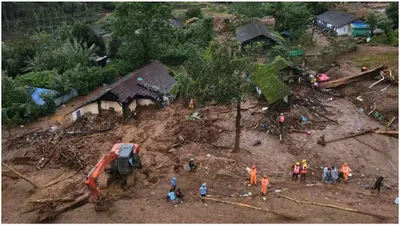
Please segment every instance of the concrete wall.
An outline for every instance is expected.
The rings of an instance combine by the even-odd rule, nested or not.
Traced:
[[[78,113],[80,113],[80,116],[83,116],[85,113],[90,112],[93,114],[98,114],[98,106],[96,102],[89,104],[82,107],[78,109],[71,113],[71,121],[76,121],[78,118]]]
[[[115,112],[119,112],[122,113],[122,107],[118,102],[112,101],[101,101],[101,109],[108,110],[112,107],[113,109],[114,107]]]
[[[146,106],[148,105],[155,104],[152,100],[148,99],[137,99],[137,105],[142,105]]]
[[[77,96],[78,96],[78,94],[77,90],[73,89],[70,93],[66,94],[54,99],[54,101],[57,107],[62,104],[66,103],[67,102],[73,98]]]

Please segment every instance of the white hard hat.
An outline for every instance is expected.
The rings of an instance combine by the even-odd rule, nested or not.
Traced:
[[[282,116],[283,114],[284,113],[279,114]]]

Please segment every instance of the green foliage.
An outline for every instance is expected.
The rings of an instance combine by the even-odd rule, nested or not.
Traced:
[[[302,4],[306,4],[308,9],[309,9],[310,13],[316,16],[317,15],[319,15],[327,11],[328,11],[332,4],[331,2],[307,2]]]
[[[120,47],[121,43],[120,39],[115,35],[111,35],[111,39],[110,37],[108,44],[107,42],[107,56],[111,58],[116,58],[118,53],[118,48]]]
[[[307,7],[307,4],[298,2],[283,2],[279,3],[271,3],[270,11],[275,18],[276,22],[275,23],[275,29],[279,31],[288,31],[305,30],[306,26],[312,21],[312,14]]]
[[[71,39],[73,40],[68,41],[62,46],[61,51],[61,55],[65,61],[65,68],[70,69],[70,68],[74,68],[76,65],[81,64],[85,66],[89,65],[90,61],[95,60],[97,56],[96,53],[99,49],[95,44],[92,44],[89,48],[86,42],[83,43],[79,41],[75,38]]]
[[[370,42],[371,44],[380,45],[387,45],[398,46],[398,29],[394,30],[396,31],[389,31],[387,34],[383,35],[376,35],[372,37]]]
[[[200,18],[202,18],[202,13],[200,7],[192,7],[188,9],[187,9],[185,13],[186,17],[189,18],[195,17]]]
[[[112,17],[115,17],[111,20],[113,33],[119,37],[123,43],[119,49],[119,54],[121,58],[134,64],[142,65],[159,56],[161,52],[161,46],[166,45],[169,41],[170,36],[172,32],[172,28],[169,23],[168,19],[170,19],[171,11],[170,5],[165,3],[133,2],[124,2],[117,5],[117,6],[113,13]]]
[[[378,23],[378,19],[376,15],[374,14],[376,13],[369,13],[367,18],[366,20],[366,24],[367,22],[370,26],[372,31],[373,30],[376,28],[376,27]]]
[[[56,110],[56,105],[54,101],[55,96],[49,92],[44,93],[40,94],[40,96],[43,100],[46,103],[42,106],[39,106],[39,114],[46,115],[44,114],[54,113]]]
[[[20,75],[15,78],[16,80],[17,81],[24,85],[41,88],[53,89],[58,91],[62,91],[60,90],[54,89],[53,85],[52,87],[53,78],[58,75],[57,71],[55,70],[48,70],[50,71],[32,72],[28,73],[24,75]]]
[[[268,4],[270,3],[254,2],[233,2],[230,7],[232,11],[236,14],[240,14],[239,15],[248,19],[261,18],[268,15]]]
[[[175,48],[168,49],[159,59],[162,63],[170,65],[180,65],[184,63],[184,61],[186,61],[188,57],[187,55],[189,50],[182,45],[180,46],[178,46]]]
[[[289,51],[286,46],[280,45],[275,45],[270,49],[269,53],[269,57],[273,58],[273,59],[277,57],[278,56],[283,57],[281,58],[288,59],[289,57]]]
[[[398,22],[399,17],[398,12],[398,2],[391,2],[387,8],[386,9],[386,14],[387,16],[391,21],[395,29],[397,29],[399,21]]]
[[[255,68],[255,56],[252,55],[251,49],[243,49],[238,41],[231,37],[221,43],[215,41],[211,42],[207,50],[203,53],[192,56],[185,64],[191,81],[189,86],[190,88],[191,96],[196,96],[196,100],[201,103],[204,103],[214,101],[219,104],[230,104],[235,101],[240,101],[249,89],[248,83],[240,76],[246,72],[253,71]]]
[[[71,38],[76,38],[77,40],[81,40],[82,42],[86,42],[88,46],[96,45],[99,49],[96,52],[98,55],[103,56],[105,55],[106,51],[105,43],[101,36],[97,35],[95,31],[89,26],[85,24],[81,23],[77,23],[73,25],[71,32]]]

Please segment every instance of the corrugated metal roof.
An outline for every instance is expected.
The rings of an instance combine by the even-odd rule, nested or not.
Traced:
[[[353,25],[351,26],[357,29],[369,29],[370,27],[370,25],[363,22],[354,22],[350,24]]]
[[[339,11],[328,11],[316,17],[316,18],[328,24],[330,24],[338,28],[355,21],[359,19],[357,17],[350,14]]]
[[[275,34],[264,25],[258,22],[251,22],[247,24],[237,28],[236,31],[236,38],[242,43],[250,40],[259,36],[263,36],[268,38],[280,44],[283,40],[277,35],[279,34]]]
[[[138,85],[141,84],[144,86],[149,86],[159,90],[163,94],[167,93],[173,85],[177,82],[174,78],[170,76],[168,70],[164,65],[157,61],[155,61],[140,69],[127,75],[116,82],[112,84],[107,87],[101,92],[89,99],[85,104],[88,104],[95,101],[103,96],[108,93],[111,93],[117,96],[119,102],[125,102],[129,98],[134,98],[135,96],[148,97],[155,99],[158,98],[157,94],[142,87]]]

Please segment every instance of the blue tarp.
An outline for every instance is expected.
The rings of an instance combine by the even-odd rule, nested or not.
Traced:
[[[356,22],[351,23],[352,26],[357,29],[366,29],[370,28],[370,25],[360,21]]]
[[[41,88],[36,88],[30,87],[30,89],[32,93],[31,95],[34,102],[38,105],[44,105],[45,103],[43,99],[42,99],[40,95],[43,93],[48,93],[48,92],[54,95],[58,93],[57,92],[53,90]]]

